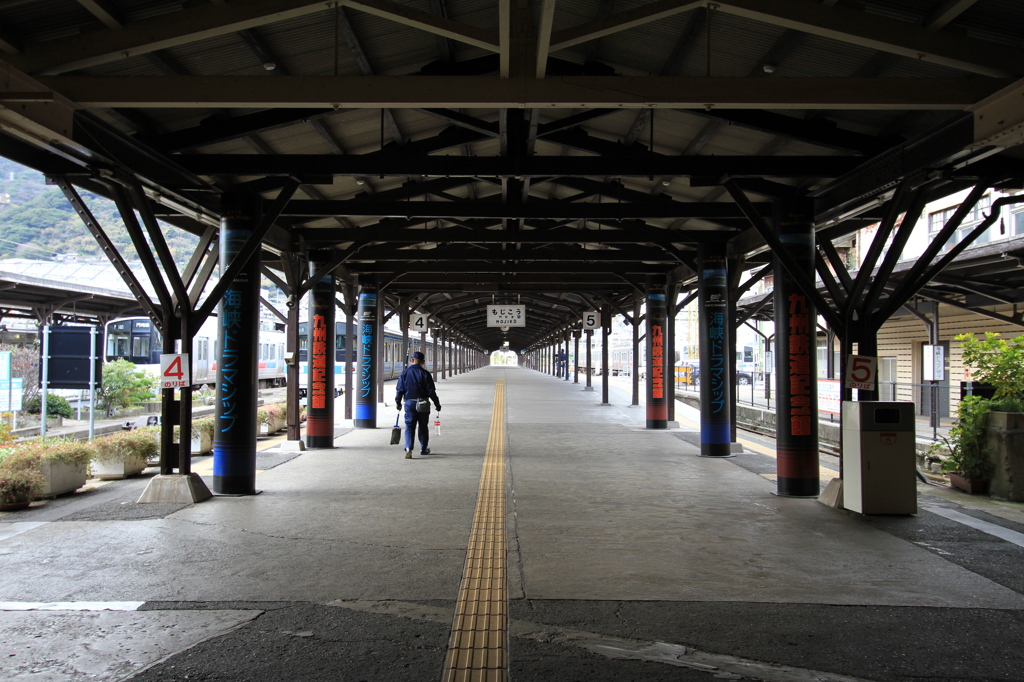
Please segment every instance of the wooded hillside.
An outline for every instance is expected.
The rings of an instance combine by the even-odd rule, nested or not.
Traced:
[[[103,253],[58,187],[47,185],[42,174],[0,157],[0,258],[16,258],[50,259],[59,254],[77,253],[82,260],[104,259]],[[84,199],[121,253],[129,260],[137,260],[137,256],[114,203],[90,193],[82,192]],[[180,262],[187,261],[198,241],[196,237],[175,227],[164,224],[164,233],[175,259]]]

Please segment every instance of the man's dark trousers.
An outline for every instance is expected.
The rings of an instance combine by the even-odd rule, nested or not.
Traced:
[[[421,450],[425,450],[428,446],[429,436],[429,412],[416,412],[415,408],[417,400],[404,400],[405,414],[405,449],[412,450],[416,430],[418,425],[419,432],[418,436]]]

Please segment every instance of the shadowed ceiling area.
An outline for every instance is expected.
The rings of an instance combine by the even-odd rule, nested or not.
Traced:
[[[262,196],[270,223],[261,236],[265,272],[290,287],[309,255],[346,290],[359,275],[376,275],[388,308],[425,312],[485,350],[529,348],[579,325],[579,314],[602,306],[631,314],[650,277],[666,279],[673,297],[696,290],[696,247],[704,241],[725,242],[735,273],[771,264],[771,203],[795,197],[812,201],[821,259],[835,269],[832,241],[884,218],[900,187],[936,198],[975,186],[1022,187],[1021,133],[1024,9],[1016,0],[724,0],[712,3],[675,0],[350,0],[314,3],[286,0],[168,2],[161,0],[0,0],[0,154],[75,186],[118,199],[139,211],[201,235],[200,251],[183,274],[194,291],[213,270],[222,193],[245,192]],[[487,328],[485,304],[518,302],[528,307],[526,328]]]

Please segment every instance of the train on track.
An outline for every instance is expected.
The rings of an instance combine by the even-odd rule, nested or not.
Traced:
[[[120,318],[107,323],[105,333],[105,362],[127,359],[142,370],[155,374],[159,372],[163,336],[147,316]],[[286,385],[285,332],[276,330],[260,330],[258,340],[258,379],[261,389]],[[190,358],[192,381],[194,388],[216,384],[217,319],[211,316],[194,335]],[[420,349],[419,339],[410,336],[410,348],[403,352],[402,335],[385,329],[383,337],[382,376],[384,380],[396,379],[405,366],[407,353]],[[337,321],[334,366],[336,394],[340,395],[346,371],[354,371],[354,364],[350,365],[346,340],[346,323]],[[299,389],[306,387],[308,372],[308,323],[304,322],[299,324]],[[425,368],[433,372],[435,355],[433,342],[428,339]]]

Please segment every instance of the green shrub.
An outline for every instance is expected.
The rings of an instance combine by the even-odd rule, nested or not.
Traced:
[[[966,396],[960,402],[957,412],[957,421],[950,430],[948,438],[943,437],[943,444],[936,443],[928,451],[939,455],[944,448],[948,457],[943,463],[943,471],[956,473],[968,479],[982,479],[989,478],[993,470],[993,465],[984,449],[986,417],[991,410],[992,401],[975,396]]]
[[[43,462],[60,462],[73,467],[87,466],[93,458],[95,453],[93,444],[87,441],[82,441],[66,439],[49,439],[39,447]]]
[[[971,333],[958,335],[954,338],[962,343],[964,363],[972,369],[976,380],[992,385],[995,389],[993,399],[997,401],[1003,400],[1003,407],[1012,407],[1008,411],[1021,411],[1024,406],[1024,335],[1008,340],[1002,339],[999,333],[985,332],[985,339],[978,339]]]
[[[48,417],[58,416],[69,419],[74,416],[74,412],[69,402],[63,397],[59,395],[47,393],[47,413]],[[41,414],[41,400],[38,395],[26,402],[25,409],[29,414]]]
[[[273,403],[257,408],[257,421],[258,425],[267,425],[272,421],[282,421],[285,419],[286,409],[285,403]]]
[[[120,359],[113,362],[108,362],[103,367],[102,388],[97,391],[99,406],[106,411],[107,416],[112,416],[116,408],[128,408],[134,405],[154,398],[156,387],[158,383],[156,377],[140,371],[136,371],[136,365],[124,359]]]
[[[105,463],[122,462],[137,458],[145,460],[156,459],[159,455],[158,433],[156,429],[137,429],[130,431],[123,431],[93,440],[94,460]]]
[[[42,492],[44,485],[44,479],[40,469],[40,454],[30,449],[7,453],[0,461],[0,503],[8,504],[29,501]]]
[[[191,424],[190,437],[198,440],[204,433],[212,441],[214,436],[215,420],[213,416],[206,416],[198,418],[192,420]],[[179,426],[174,426],[173,432],[175,441],[179,443],[180,433]]]
[[[991,476],[994,466],[986,450],[986,425],[988,413],[993,411],[1024,412],[1024,335],[1005,341],[998,333],[986,332],[984,339],[978,339],[971,333],[958,335],[954,338],[962,343],[964,364],[974,371],[974,379],[991,385],[995,388],[993,400],[969,395],[962,399],[957,410],[957,419],[947,438],[929,448],[931,454],[946,454],[947,458],[943,463],[943,471],[958,474],[968,479],[985,479]]]

